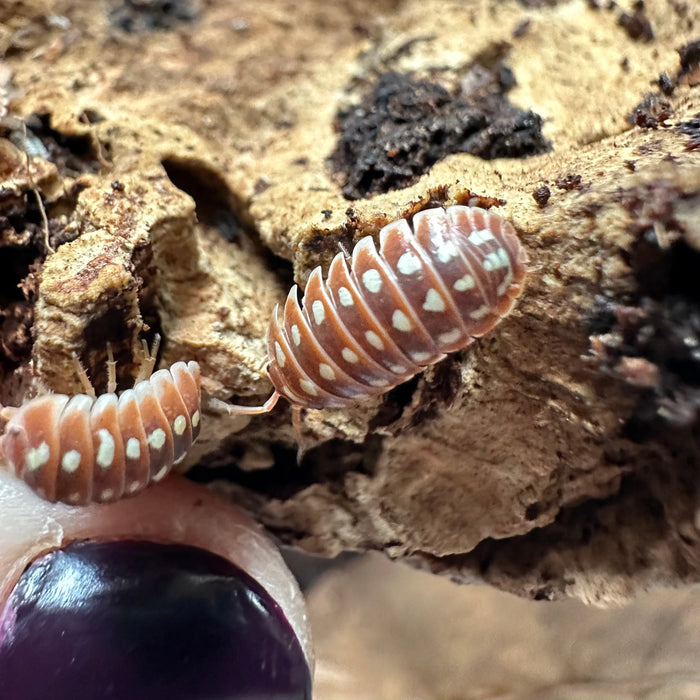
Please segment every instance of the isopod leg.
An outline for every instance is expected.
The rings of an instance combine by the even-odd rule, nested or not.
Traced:
[[[74,352],[73,357],[79,379],[82,386],[86,394],[94,400],[97,397],[93,386],[89,378],[85,369],[77,356]]]
[[[276,390],[261,406],[246,406],[231,404],[215,398],[210,398],[208,404],[210,408],[216,411],[226,412],[230,415],[258,415],[270,412],[274,408],[280,397]]]
[[[107,356],[108,358],[106,363],[108,380],[107,385],[107,393],[112,393],[116,392],[117,385],[116,376],[116,362],[114,359],[112,348],[109,342],[107,344]]]
[[[143,351],[137,375],[135,379],[135,385],[142,381],[145,381],[149,379],[153,371],[156,361],[161,339],[159,334],[155,334],[153,342],[150,351],[145,340],[142,340],[142,345]]]
[[[8,422],[17,411],[18,410],[16,407],[8,406],[2,406],[0,403],[0,424]]]
[[[301,436],[302,426],[301,413],[302,409],[301,407],[292,405],[291,409],[292,415],[292,423],[295,435],[299,444],[300,444],[302,435]]]
[[[17,408],[8,406],[3,406],[0,403],[0,462],[7,462],[7,457],[4,453],[3,447],[4,439],[4,434],[5,427],[18,410]]]
[[[305,446],[304,441],[302,415],[303,407],[296,405],[292,405],[291,408],[292,420],[292,424],[294,435],[297,445],[297,464],[301,464],[302,460],[308,449],[308,442]]]

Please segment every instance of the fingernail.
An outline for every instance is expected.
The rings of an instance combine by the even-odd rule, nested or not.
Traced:
[[[0,697],[15,700],[174,700],[238,700],[303,700],[311,698],[311,675],[304,652],[282,609],[260,584],[228,560],[194,546],[127,540],[102,542],[77,542],[39,557],[25,570],[8,598],[0,620]]]

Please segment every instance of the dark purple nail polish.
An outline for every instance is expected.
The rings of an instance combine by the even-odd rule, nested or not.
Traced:
[[[0,699],[23,700],[301,700],[311,699],[310,671],[301,646],[278,605],[258,583],[227,560],[195,547],[132,541],[76,543],[38,558],[23,574],[12,593],[0,618]]]

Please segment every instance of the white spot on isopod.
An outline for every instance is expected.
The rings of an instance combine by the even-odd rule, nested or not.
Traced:
[[[407,368],[397,364],[391,363],[387,363],[387,367],[389,368],[392,373],[399,375],[403,375],[407,372]]]
[[[448,345],[457,342],[462,336],[462,331],[459,329],[453,329],[453,330],[445,332],[437,336],[438,343],[442,345]]]
[[[72,504],[76,504],[80,502],[81,498],[81,494],[78,492],[73,492],[67,497],[67,501]],[[45,493],[42,488],[41,493],[37,488],[37,492],[41,497],[45,497]]]
[[[437,251],[437,256],[440,262],[447,263],[458,255],[458,250],[454,243],[448,241],[438,246]]]
[[[401,256],[397,262],[397,268],[402,274],[407,275],[413,274],[421,269],[421,261],[413,252],[406,252]]]
[[[354,303],[352,295],[349,290],[345,287],[340,287],[338,291],[338,295],[341,305],[346,307],[354,305]]]
[[[362,280],[363,284],[368,291],[372,293],[378,293],[382,287],[382,279],[379,272],[375,269],[368,269],[362,275]]]
[[[390,382],[387,380],[379,378],[372,378],[374,379],[370,379],[368,383],[372,386],[377,387],[384,387],[389,386]]]
[[[139,459],[141,454],[141,448],[140,441],[136,438],[132,437],[127,440],[125,453],[127,458],[134,460]]]
[[[474,311],[469,314],[470,317],[474,319],[480,319],[486,316],[489,312],[489,308],[486,304],[481,306]]]
[[[191,419],[192,427],[197,428],[199,424],[200,420],[200,414],[199,410],[196,410],[192,416]]]
[[[299,383],[303,391],[310,395],[314,396],[318,396],[318,389],[316,385],[311,381],[305,378],[302,378]]]
[[[128,485],[127,490],[130,493],[134,493],[139,490],[142,486],[141,482],[137,481],[133,481]]]
[[[281,346],[279,342],[275,341],[275,354],[277,362],[280,367],[284,367],[286,361],[286,357]]]
[[[183,435],[187,427],[187,421],[185,415],[178,415],[175,419],[173,423],[173,429],[176,435],[181,436]]]
[[[324,321],[325,317],[325,310],[323,304],[320,300],[315,300],[312,305],[312,310],[315,322],[318,326]]]
[[[103,428],[98,431],[99,444],[96,457],[96,462],[101,468],[106,469],[112,465],[115,454],[115,442],[113,437],[109,430]]]
[[[319,363],[319,372],[321,376],[325,379],[330,381],[336,378],[335,372],[333,370],[328,364],[324,363]]]
[[[423,306],[423,310],[434,312],[441,312],[445,310],[445,303],[442,297],[435,289],[432,288],[428,290]]]
[[[299,329],[297,325],[293,324],[291,327],[292,340],[297,348],[301,342],[301,337]]]
[[[419,363],[428,361],[432,357],[431,353],[422,351],[416,351],[408,353],[414,361]]]
[[[494,240],[494,237],[491,231],[487,229],[474,231],[469,235],[468,240],[471,243],[475,245],[480,245],[486,242]]]
[[[475,282],[474,278],[471,274],[467,273],[456,281],[453,286],[456,291],[466,291],[471,289],[475,287]]]
[[[412,329],[412,325],[409,318],[407,317],[405,313],[398,309],[393,312],[392,318],[392,323],[393,327],[400,331],[404,332],[408,332]]]
[[[353,352],[350,348],[344,347],[341,352],[342,357],[348,362],[353,364],[358,362],[358,358],[357,354]]]
[[[30,471],[34,471],[40,468],[46,464],[50,457],[50,449],[48,443],[44,441],[35,448],[32,448],[27,451],[25,463],[26,468]]]
[[[365,336],[367,340],[371,345],[377,349],[382,350],[384,349],[384,345],[380,337],[373,331],[366,331]]]
[[[497,291],[498,296],[502,296],[511,284],[513,280],[512,268],[508,270],[508,271],[502,283],[498,286]]]
[[[510,267],[510,262],[506,252],[503,248],[499,248],[498,251],[487,254],[483,263],[483,270],[490,271],[506,267]]]
[[[100,500],[104,501],[108,501],[112,499],[114,496],[114,490],[110,488],[107,488],[102,491],[100,495]]]
[[[72,449],[67,452],[62,456],[61,463],[62,469],[67,473],[71,474],[76,472],[80,465],[81,459],[81,455],[79,451]]]
[[[166,439],[166,435],[163,429],[157,427],[147,438],[148,445],[153,449],[158,450],[162,449],[165,443]]]

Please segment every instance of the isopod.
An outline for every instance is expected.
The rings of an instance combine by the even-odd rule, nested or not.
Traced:
[[[200,432],[200,369],[196,362],[177,362],[169,368],[152,373],[158,342],[146,357],[133,388],[116,395],[115,364],[109,352],[107,393],[97,397],[84,372],[80,375],[87,393],[75,395],[48,394],[34,398],[17,408],[4,407],[1,414],[8,420],[0,442],[0,453],[9,467],[39,495],[50,501],[60,501],[75,505],[110,502],[134,494],[165,477],[173,465],[182,460]]]
[[[262,406],[235,406],[212,398],[209,404],[234,414],[258,414],[270,411],[282,395],[297,409],[343,407],[386,391],[490,331],[511,310],[523,287],[528,258],[511,225],[497,215],[476,207],[456,206],[423,210],[413,217],[413,229],[405,218],[386,225],[379,233],[380,247],[378,252],[371,236],[362,237],[353,250],[349,269],[343,252],[334,257],[325,282],[319,266],[311,273],[301,305],[296,284],[289,292],[282,314],[275,306],[268,333],[268,373],[275,391]],[[72,396],[50,394],[33,399],[18,408],[2,408],[7,424],[0,441],[0,457],[44,499],[72,503],[109,502],[135,493],[165,477],[173,465],[182,460],[199,433],[201,404],[199,364],[179,362],[150,376],[155,360],[154,351],[150,352],[134,387],[117,395],[114,365],[110,355],[107,393],[97,398],[83,371],[81,377],[88,393]]]
[[[312,271],[300,306],[296,285],[290,290],[281,316],[276,306],[268,331],[268,374],[276,391],[262,406],[250,407],[217,404],[233,413],[263,413],[270,410],[282,395],[296,408],[342,407],[386,391],[490,331],[510,311],[522,290],[528,258],[511,225],[497,215],[476,207],[456,206],[428,209],[414,215],[412,228],[404,218],[384,226],[379,233],[380,248],[377,252],[372,236],[363,237],[354,248],[349,269],[343,252],[335,255],[324,282],[320,266]]]

